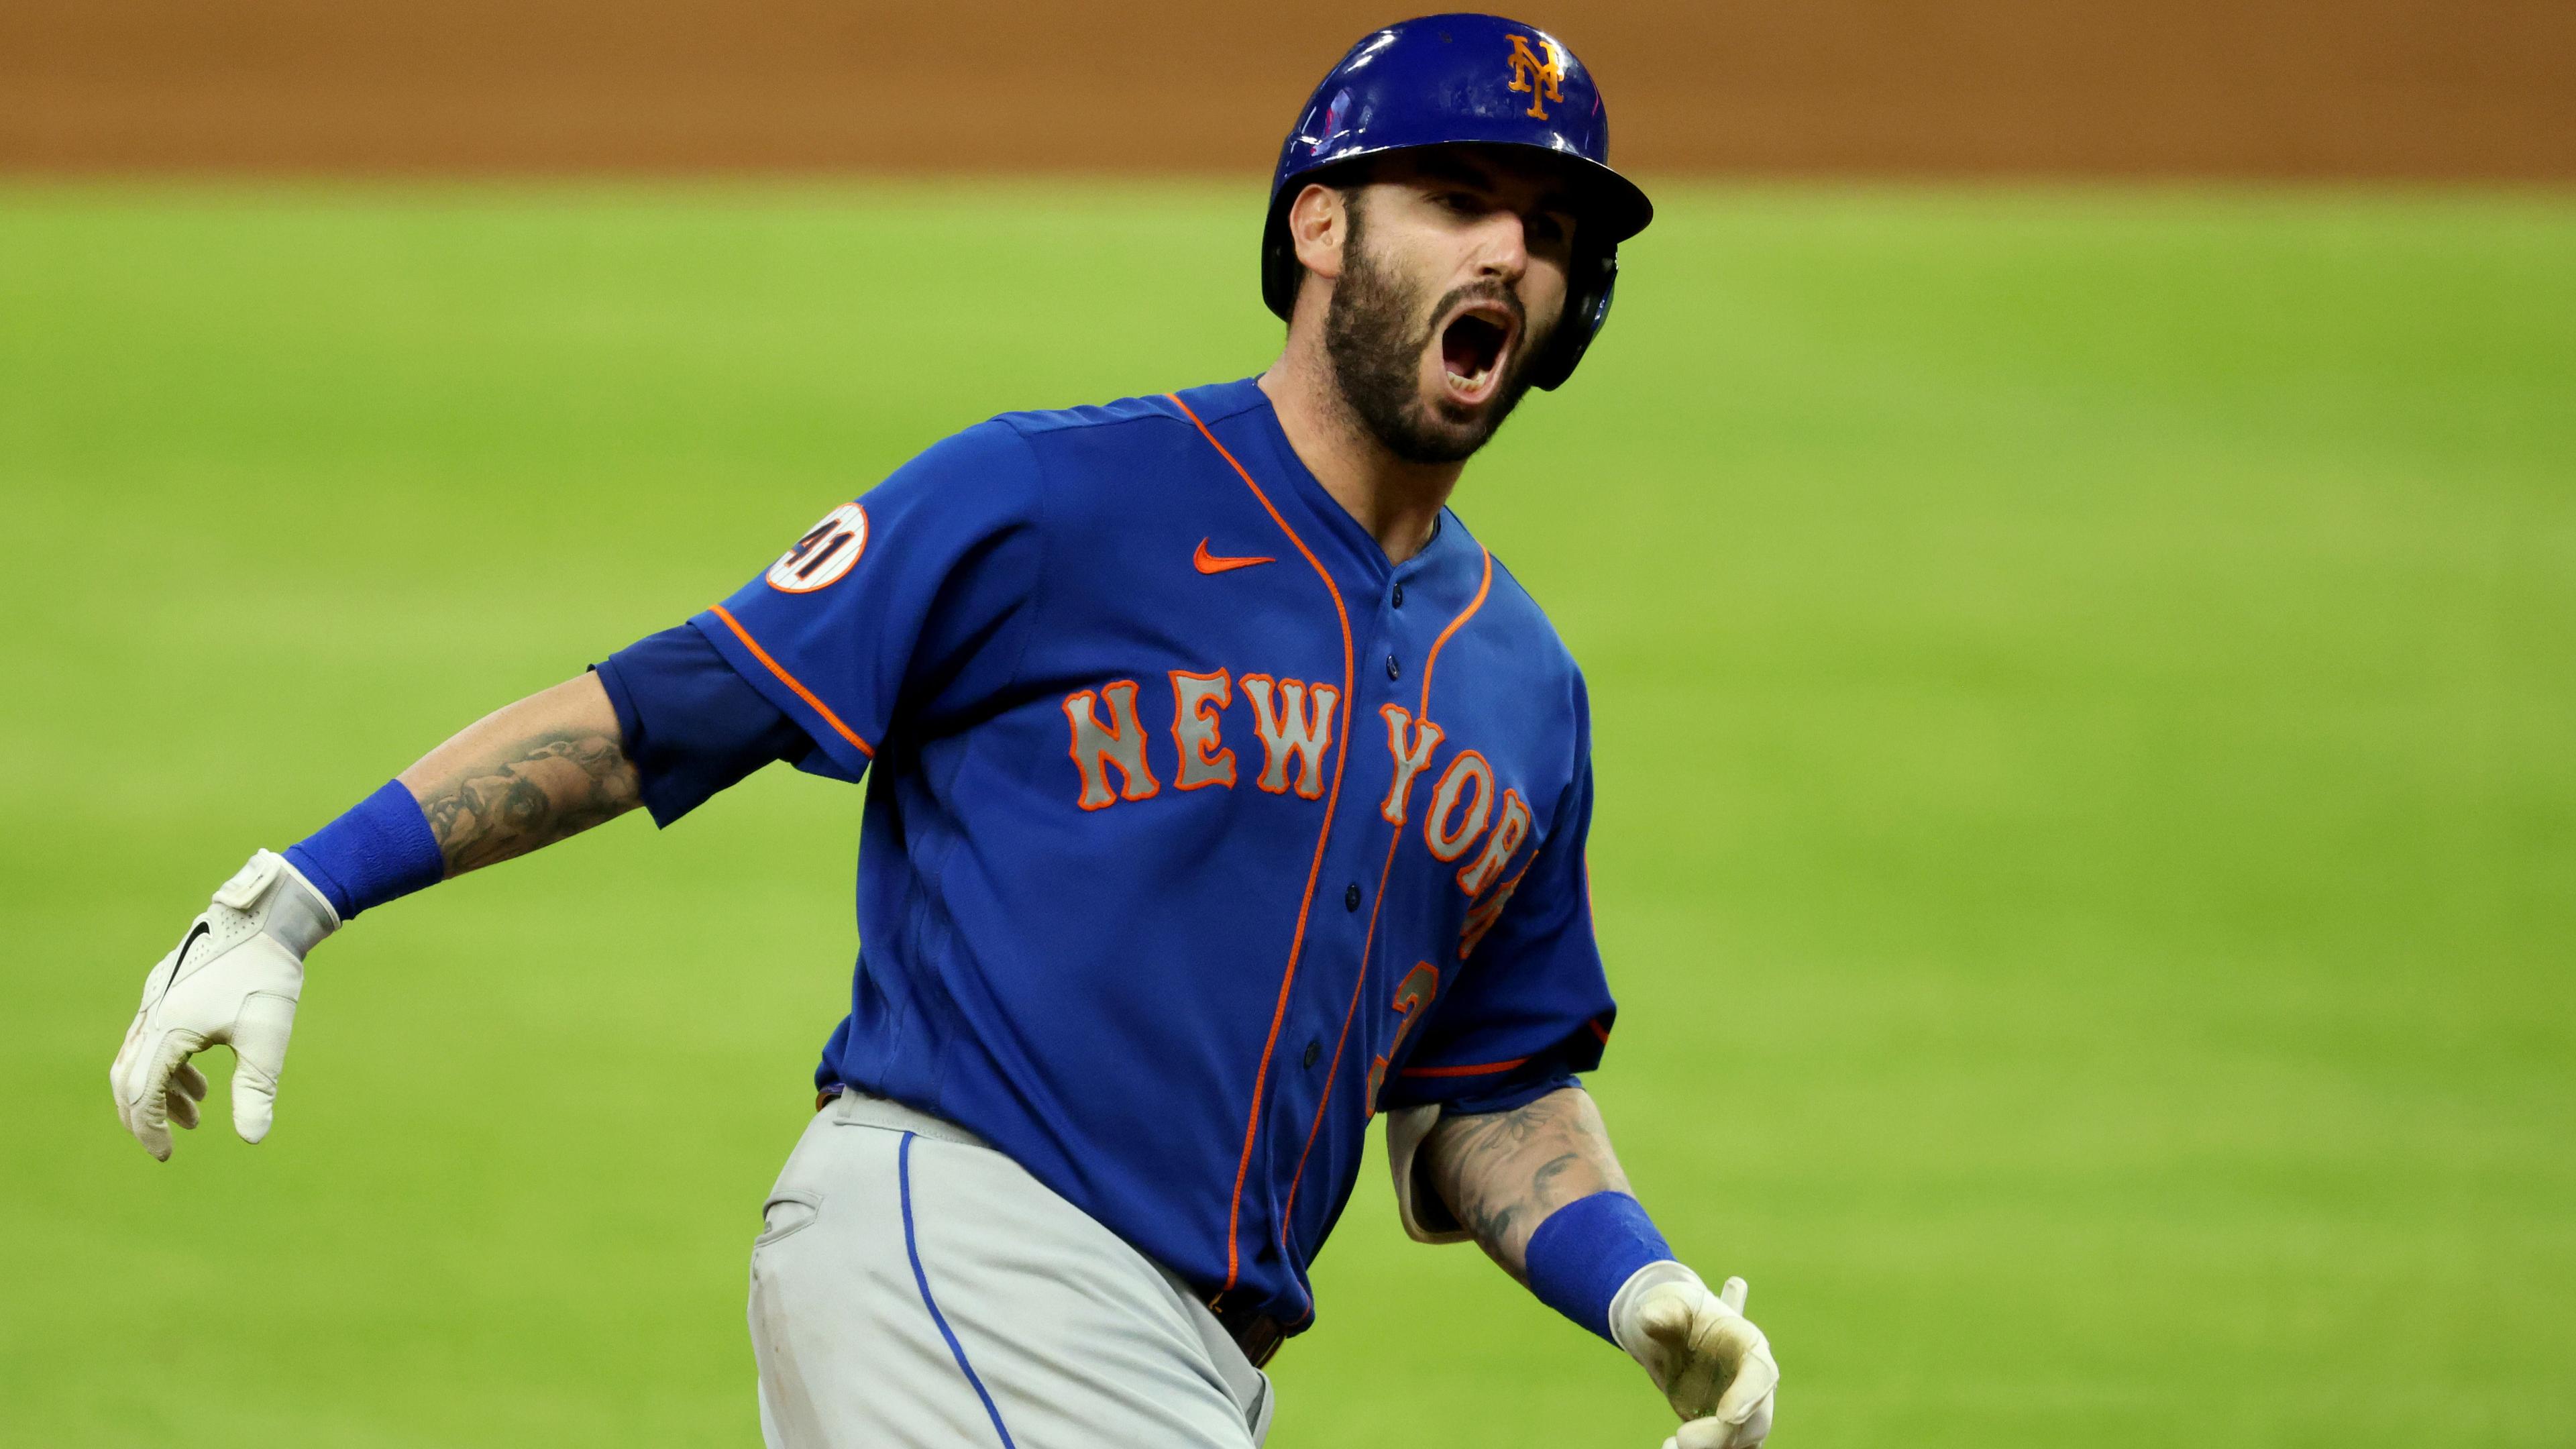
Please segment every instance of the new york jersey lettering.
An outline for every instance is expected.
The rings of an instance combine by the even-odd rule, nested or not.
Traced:
[[[1096,695],[1088,689],[1068,696],[1062,706],[1072,734],[1069,753],[1081,775],[1080,807],[1087,811],[1106,808],[1120,800],[1141,800],[1157,794],[1159,786],[1146,761],[1146,738],[1135,709],[1136,682],[1118,681],[1103,686]],[[1109,703],[1111,723],[1104,727],[1094,709],[1095,698]],[[1105,778],[1111,765],[1119,771],[1122,786],[1113,794]]]
[[[1454,759],[1435,787],[1431,807],[1425,818],[1424,835],[1426,846],[1436,858],[1444,862],[1457,860],[1485,829],[1493,804],[1494,780],[1490,764],[1479,751],[1463,750]]]
[[[1210,675],[1176,670],[1169,671],[1175,702],[1172,731],[1178,759],[1174,784],[1183,791],[1218,785],[1232,787],[1237,779],[1233,751],[1221,745],[1221,712],[1231,703],[1232,687],[1229,672],[1221,668]]]
[[[1386,704],[1380,708],[1387,727],[1389,751],[1393,761],[1393,774],[1388,793],[1381,806],[1381,817],[1399,828],[1406,822],[1409,791],[1414,777],[1425,767],[1444,736],[1441,728],[1426,717],[1416,724],[1402,705]]]
[[[1296,770],[1295,793],[1306,800],[1320,799],[1325,788],[1321,754],[1330,736],[1333,713],[1340,700],[1335,687],[1319,683],[1310,686],[1294,679],[1276,680],[1264,674],[1246,674],[1240,681],[1253,706],[1257,733],[1265,748],[1265,765],[1256,782],[1261,790],[1276,794],[1285,792],[1292,759]]]
[[[1500,814],[1484,848],[1471,863],[1457,872],[1456,878],[1461,889],[1472,897],[1481,893],[1507,863],[1525,839],[1531,822],[1530,812],[1515,788],[1503,792]]]

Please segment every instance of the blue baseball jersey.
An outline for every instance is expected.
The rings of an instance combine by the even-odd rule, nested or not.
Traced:
[[[1259,386],[1247,381],[1069,411],[1004,415],[943,441],[826,518],[743,590],[690,622],[811,743],[802,768],[867,784],[858,884],[859,955],[849,1015],[827,1044],[816,1082],[888,1095],[973,1129],[1081,1209],[1198,1287],[1302,1328],[1313,1316],[1305,1269],[1348,1199],[1375,1111],[1429,1102],[1509,1106],[1596,1066],[1614,1014],[1594,936],[1583,856],[1593,791],[1583,677],[1537,605],[1450,512],[1420,554],[1397,565],[1299,462]]]

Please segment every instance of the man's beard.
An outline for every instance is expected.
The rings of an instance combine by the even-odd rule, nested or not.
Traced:
[[[1418,304],[1424,290],[1376,263],[1362,241],[1360,208],[1350,206],[1343,272],[1333,290],[1326,319],[1325,344],[1339,392],[1370,433],[1395,456],[1416,464],[1454,464],[1472,455],[1499,429],[1528,388],[1527,361],[1547,339],[1529,337],[1526,315],[1516,294],[1500,283],[1456,287],[1425,313]],[[1444,428],[1420,396],[1420,360],[1434,340],[1430,331],[1460,303],[1471,299],[1497,302],[1514,313],[1520,336],[1494,397],[1472,419],[1451,417]]]

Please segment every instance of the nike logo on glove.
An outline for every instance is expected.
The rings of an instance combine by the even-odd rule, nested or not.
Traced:
[[[163,983],[160,995],[164,997],[177,985],[180,977],[188,970],[190,950],[201,938],[211,937],[211,928],[205,921],[201,920],[194,923],[189,933],[183,940],[171,963],[171,972],[168,980]]]
[[[1207,540],[1203,538],[1197,546],[1192,561],[1197,571],[1204,575],[1212,575],[1228,571],[1274,562],[1274,558],[1266,556],[1251,556],[1235,557],[1210,555],[1207,548]]]

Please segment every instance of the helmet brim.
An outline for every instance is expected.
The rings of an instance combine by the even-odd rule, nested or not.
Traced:
[[[1362,161],[1417,151],[1448,149],[1543,157],[1557,164],[1574,187],[1581,212],[1580,224],[1590,244],[1614,246],[1644,230],[1653,221],[1654,207],[1642,188],[1607,165],[1568,150],[1511,140],[1458,140],[1429,143],[1378,146],[1356,145],[1321,155],[1281,177],[1272,197],[1272,212],[1322,173]]]

